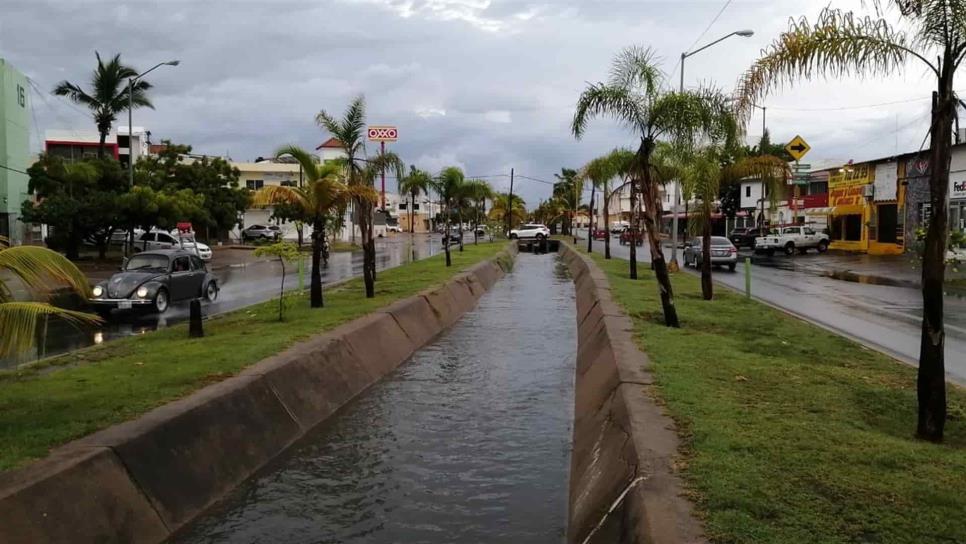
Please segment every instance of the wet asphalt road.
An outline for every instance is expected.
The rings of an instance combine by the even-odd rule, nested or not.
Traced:
[[[520,255],[513,270],[481,298],[477,307],[397,369],[354,400],[174,538],[173,543],[409,543],[490,542],[529,543],[563,542],[565,535],[576,344],[574,287],[555,255]]]
[[[109,322],[96,330],[79,330],[61,322],[51,321],[45,335],[41,333],[42,338],[37,349],[16,359],[0,359],[0,368],[8,368],[43,357],[55,355],[118,338],[140,334],[187,320],[189,316],[188,302],[174,303],[164,315],[141,315],[131,312],[114,312]],[[234,310],[278,296],[282,267],[277,261],[259,261],[246,264],[222,267],[216,261],[210,266],[222,286],[218,298],[213,304],[203,305],[204,315],[214,315]],[[413,249],[417,260],[443,252],[439,236],[416,235],[412,245],[408,234],[402,234],[377,241],[376,265],[378,270],[396,267],[413,259]],[[330,255],[328,267],[323,270],[323,283],[330,283],[350,277],[362,276],[362,252],[339,252]],[[286,266],[286,289],[298,288],[297,267],[292,263]],[[310,256],[306,255],[305,283],[307,288],[309,278]]]
[[[842,279],[830,277],[820,268],[811,264],[821,257],[810,251],[807,255],[756,257],[751,269],[753,297],[809,320],[912,365],[918,365],[922,303],[920,288],[909,284],[889,285],[860,283],[861,277]],[[966,298],[948,294],[945,298],[946,349],[945,358],[947,378],[966,385]],[[732,274],[726,268],[713,270],[713,277],[716,282],[744,292],[745,280],[740,263],[738,271]],[[629,247],[620,245],[616,237],[611,240],[611,253],[614,258],[629,259]],[[646,245],[637,249],[638,262],[649,262],[649,251]],[[594,251],[603,252],[603,241],[594,241]],[[670,259],[670,247],[665,247],[665,257]],[[586,238],[578,244],[586,251]],[[741,257],[750,256],[750,252],[742,251]],[[677,260],[683,262],[680,248]],[[695,275],[700,272],[684,268]]]

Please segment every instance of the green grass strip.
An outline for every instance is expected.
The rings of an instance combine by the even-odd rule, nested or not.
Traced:
[[[608,274],[614,298],[632,318],[640,347],[650,356],[658,386],[657,393],[679,425],[684,441],[682,470],[710,537],[717,543],[821,543],[830,542],[921,543],[966,542],[966,394],[962,388],[949,386],[950,413],[944,445],[935,445],[914,439],[916,415],[916,370],[858,344],[716,285],[714,301],[703,301],[698,277],[681,273],[672,275],[681,329],[664,327],[656,282],[646,265],[639,268],[641,280],[629,281],[626,260],[605,260],[595,253],[594,260]]]
[[[76,353],[50,359],[29,368],[0,374],[0,471],[46,455],[51,448],[110,426],[136,417],[156,407],[182,397],[206,385],[237,374],[241,370],[304,339],[374,311],[444,281],[467,268],[498,253],[506,243],[467,244],[463,253],[452,251],[453,267],[445,268],[442,254],[378,273],[375,298],[366,300],[361,279],[356,279],[325,293],[325,309],[309,309],[307,292],[286,295],[285,322],[278,322],[278,299],[258,304],[206,321],[204,339],[188,339],[186,323],[148,334],[117,340]]]

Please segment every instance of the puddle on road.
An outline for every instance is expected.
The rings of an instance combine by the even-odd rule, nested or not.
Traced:
[[[576,343],[575,303],[572,284],[556,256],[520,254],[514,270],[481,299],[478,307],[394,372],[361,395],[173,541],[190,543],[255,542],[317,543],[462,542],[563,542],[565,535]]]

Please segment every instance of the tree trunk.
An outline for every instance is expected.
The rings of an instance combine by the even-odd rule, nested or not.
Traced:
[[[371,204],[367,202],[359,202],[359,208],[360,212],[359,219],[360,228],[363,241],[363,277],[365,286],[366,298],[374,298],[374,286],[375,280],[373,227],[371,209]]]
[[[651,180],[649,160],[653,143],[644,141],[638,153],[643,155],[644,170],[643,175],[644,179],[642,197],[645,202],[644,218],[651,255],[652,266],[659,286],[663,312],[665,319],[666,326],[673,327],[680,327],[673,299],[673,292],[667,265],[660,242],[658,228],[658,221],[662,214],[662,208],[657,185]]]
[[[445,220],[445,229],[443,238],[444,242],[445,259],[445,263],[447,267],[451,267],[450,242],[451,233],[450,220],[450,212],[448,204],[447,206]]]
[[[637,254],[636,250],[637,244],[634,238],[641,235],[637,212],[636,199],[637,187],[638,181],[633,177],[630,182],[630,195],[631,221],[629,251],[629,278],[635,281],[638,277],[637,266],[637,262],[636,258]],[[648,168],[645,161],[645,169]]]
[[[80,238],[77,231],[78,231],[76,221],[72,220],[70,223],[70,230],[67,237],[65,251],[67,259],[74,261],[79,258],[79,254]]]
[[[106,140],[107,135],[109,128],[105,130],[101,127],[99,127],[99,144],[97,152],[97,158],[102,159],[104,155],[104,151]],[[129,136],[131,131],[129,126]],[[129,153],[129,161],[131,155]],[[130,139],[129,144],[130,146]]]
[[[948,221],[948,188],[951,151],[951,128],[955,107],[953,91],[953,65],[947,57],[939,83],[938,92],[933,94],[929,184],[930,188],[931,216],[927,229],[922,267],[923,318],[922,322],[920,354],[917,382],[918,410],[917,437],[934,442],[942,442],[947,412],[944,355],[944,323],[943,294]]]
[[[463,226],[462,205],[458,209],[458,218],[459,222],[458,231],[459,236],[458,240],[459,244],[459,251],[462,253],[464,249],[463,240]]]
[[[284,257],[279,259],[282,270],[281,283],[280,290],[279,313],[279,320],[280,322],[284,320],[283,314],[284,304],[284,289],[286,273],[285,265],[285,261]]]
[[[611,242],[611,236],[609,226],[609,200],[610,196],[608,193],[606,183],[602,190],[604,223],[605,236],[604,247],[604,256],[606,260],[611,258],[610,244]]]
[[[592,252],[594,216],[594,204],[596,185],[592,183],[592,191],[590,199],[589,213],[588,216],[588,233],[587,252],[590,253]]]
[[[317,219],[313,224],[312,243],[312,268],[310,274],[310,308],[320,308],[324,306],[322,292],[321,269],[321,262],[322,246],[324,238],[324,220]]]
[[[711,227],[710,208],[703,213],[704,219],[704,223],[702,229],[702,252],[701,281],[703,300],[711,300],[713,297],[712,272],[711,249]]]

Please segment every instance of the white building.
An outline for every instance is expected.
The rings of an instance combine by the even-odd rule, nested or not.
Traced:
[[[94,130],[78,130],[50,129],[45,131],[45,152],[50,155],[57,156],[69,161],[79,160],[90,157],[96,157],[100,143],[100,134]],[[143,127],[133,127],[133,137],[129,136],[129,130],[127,126],[119,126],[106,136],[104,146],[106,155],[113,157],[126,166],[133,152],[134,161],[148,153],[149,146],[150,132]]]

